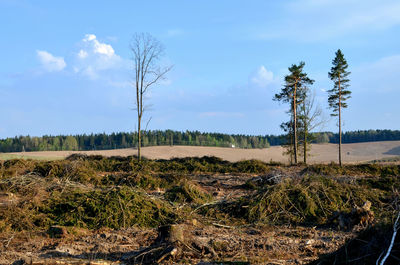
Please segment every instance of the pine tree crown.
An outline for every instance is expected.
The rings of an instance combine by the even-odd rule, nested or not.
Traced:
[[[341,50],[339,49],[335,52],[335,57],[332,61],[332,66],[331,70],[328,74],[329,78],[334,82],[333,88],[327,91],[329,95],[328,100],[329,105],[333,112],[331,115],[336,117],[339,110],[339,98],[340,100],[340,107],[345,108],[348,106],[346,102],[347,99],[351,98],[351,91],[347,89],[350,85],[350,81],[348,78],[351,72],[347,71],[348,64]]]
[[[304,96],[307,85],[311,85],[315,82],[307,76],[307,73],[303,72],[304,67],[306,63],[302,61],[298,64],[293,64],[288,68],[289,74],[285,76],[284,80],[285,82],[283,87],[280,93],[276,94],[273,99],[276,101],[291,102],[293,95],[296,89],[296,99],[301,100]]]

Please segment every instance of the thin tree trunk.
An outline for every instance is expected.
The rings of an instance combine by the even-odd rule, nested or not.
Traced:
[[[304,140],[303,144],[304,152],[304,164],[307,164],[307,133],[308,127],[307,129],[307,125],[305,122],[304,127],[304,137],[303,142]]]
[[[138,157],[138,161],[142,160],[141,159],[141,119],[142,118],[138,117],[138,154],[137,152]]]
[[[302,105],[303,125],[303,131],[304,129],[303,136],[303,153],[304,157],[303,160],[304,164],[307,164],[307,143],[308,127],[308,123],[306,109],[306,103],[304,98],[303,101]]]
[[[138,102],[138,161],[141,161],[141,147],[142,143],[141,138],[141,120],[143,113],[144,108],[143,105],[143,94],[144,96],[143,87],[144,78],[143,74],[143,70],[142,71],[142,75],[140,81],[139,97]],[[143,69],[143,65],[142,68]]]
[[[295,84],[295,88],[293,96],[293,116],[294,122],[293,126],[294,144],[294,159],[296,165],[298,161],[297,160],[297,117],[296,108],[297,110],[296,101],[297,83]]]
[[[341,150],[342,140],[341,121],[341,91],[340,80],[340,76],[339,79],[339,110],[338,108],[339,112],[339,165],[342,166],[342,154]]]

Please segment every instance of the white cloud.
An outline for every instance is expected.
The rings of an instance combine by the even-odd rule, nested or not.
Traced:
[[[73,68],[75,73],[80,73],[85,76],[91,79],[96,79],[101,76],[100,72],[107,70],[118,69],[124,65],[124,60],[119,56],[115,52],[112,46],[106,43],[100,42],[94,34],[86,34],[82,40],[80,44],[81,48],[76,55],[76,59]]]
[[[266,66],[260,66],[256,72],[251,75],[250,79],[251,83],[252,83],[260,87],[265,87],[272,83],[274,81],[274,77],[272,72],[267,70],[265,67]]]
[[[50,53],[46,51],[36,50],[38,58],[42,65],[45,70],[49,72],[61,71],[62,70],[66,67],[66,64],[63,57],[58,57],[54,56]]]
[[[93,51],[94,53],[103,54],[109,57],[111,57],[115,54],[114,50],[111,45],[99,42],[94,34],[86,34],[84,39],[82,40],[85,42],[89,42],[93,49]]]
[[[87,41],[91,41],[96,40],[96,36],[93,34],[86,34],[84,39],[82,40],[86,42]]]

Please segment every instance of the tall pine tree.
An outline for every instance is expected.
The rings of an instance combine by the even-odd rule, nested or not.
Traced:
[[[339,48],[335,55],[336,55],[332,62],[333,65],[330,72],[328,74],[329,78],[334,82],[334,87],[330,90],[328,90],[329,95],[328,100],[329,105],[333,112],[331,116],[338,116],[339,138],[339,165],[342,166],[342,154],[341,150],[342,138],[342,108],[347,108],[348,106],[346,100],[350,98],[351,93],[348,89],[350,80],[349,81],[348,77],[351,72],[347,71],[348,65],[346,60],[343,54]]]
[[[297,128],[298,121],[297,118],[297,109],[300,102],[304,100],[307,85],[310,85],[314,83],[314,80],[310,79],[303,71],[305,64],[304,62],[300,62],[298,65],[294,64],[290,67],[288,69],[290,73],[285,76],[285,83],[280,93],[274,96],[274,100],[281,101],[286,103],[290,103],[291,109],[291,115],[292,119],[291,124],[293,127],[293,142],[292,140],[293,147],[294,163],[297,164],[298,149]]]

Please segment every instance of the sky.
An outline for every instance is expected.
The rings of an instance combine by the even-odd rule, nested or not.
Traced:
[[[288,106],[271,99],[283,87],[283,79],[291,65],[305,61],[305,71],[315,82],[312,87],[316,96],[316,103],[322,108],[326,123],[315,130],[326,131],[337,131],[337,120],[331,117],[327,102],[327,92],[333,85],[328,76],[336,50],[341,48],[349,65],[352,97],[348,102],[349,108],[343,111],[344,131],[371,129],[400,129],[399,101],[400,91],[400,0],[320,0],[276,1],[271,0],[157,1],[54,1],[0,0],[0,138],[28,135],[32,136],[130,131],[136,130],[133,64],[129,45],[135,33],[148,32],[165,46],[165,56],[159,61],[160,66],[173,66],[166,79],[151,88],[146,97],[147,110],[143,122],[149,130],[168,129],[183,131],[190,130],[253,135],[282,134],[279,125],[288,119],[286,112]]]

